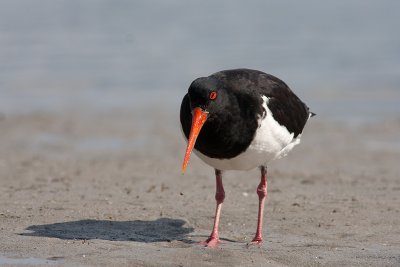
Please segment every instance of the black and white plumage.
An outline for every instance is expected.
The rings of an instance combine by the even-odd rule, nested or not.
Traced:
[[[217,72],[207,77],[199,78],[193,81],[182,101],[180,113],[181,124],[184,135],[189,142],[184,161],[183,172],[185,169],[194,145],[194,151],[204,162],[213,167],[218,171],[225,170],[246,170],[258,167],[265,167],[268,162],[286,155],[292,148],[300,142],[301,133],[308,119],[313,115],[308,108],[291,90],[283,81],[271,75],[256,70],[244,69],[235,69]]]
[[[238,69],[218,72],[208,77],[196,79],[191,85],[182,102],[180,115],[182,130],[188,139],[192,121],[192,108],[196,106],[205,107],[209,113],[208,118],[199,135],[195,144],[195,153],[204,161],[215,168],[222,170],[248,170],[265,164],[272,160],[283,156],[299,143],[301,134],[306,123],[311,114],[308,108],[289,88],[283,81],[271,75],[259,71],[246,69]],[[216,91],[218,97],[214,100],[209,100],[210,91]]]

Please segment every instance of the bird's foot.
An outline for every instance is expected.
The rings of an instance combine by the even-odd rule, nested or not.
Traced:
[[[213,248],[217,248],[218,246],[221,242],[218,237],[214,237],[210,236],[207,240],[203,241],[200,242],[200,244],[205,246],[208,247]]]
[[[263,241],[261,237],[255,237],[251,242],[246,245],[249,246],[254,246],[252,245],[261,246],[263,242]]]

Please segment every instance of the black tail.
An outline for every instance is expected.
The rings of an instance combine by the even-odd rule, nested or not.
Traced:
[[[311,117],[312,117],[316,115],[317,114],[310,111],[308,106],[305,105],[306,108],[308,112],[310,118]]]

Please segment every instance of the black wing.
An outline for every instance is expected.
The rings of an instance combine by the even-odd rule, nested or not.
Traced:
[[[239,93],[243,92],[248,94],[255,93],[259,95],[263,95],[269,98],[268,107],[271,111],[275,120],[280,124],[286,127],[289,132],[294,133],[294,138],[301,134],[308,119],[312,114],[306,104],[301,101],[282,80],[272,75],[260,71],[247,69],[235,69],[233,70],[228,70],[215,73],[212,76],[223,81],[233,90],[237,91]]]

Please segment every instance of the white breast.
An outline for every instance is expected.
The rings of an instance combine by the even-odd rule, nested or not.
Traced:
[[[290,133],[287,128],[281,125],[274,119],[270,110],[267,105],[269,98],[265,96],[262,96],[263,102],[263,106],[267,114],[264,118],[259,118],[259,127],[257,130],[254,138],[247,150],[235,157],[230,159],[219,159],[207,157],[198,151],[194,150],[194,153],[204,161],[204,162],[213,167],[220,170],[248,170],[263,165],[265,165],[272,160],[280,158],[284,156],[296,145],[300,143],[300,134],[294,139],[294,133]]]

